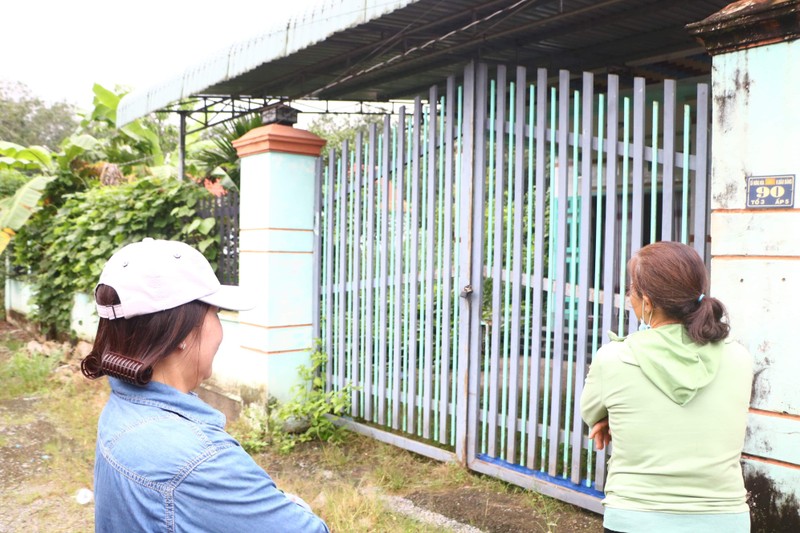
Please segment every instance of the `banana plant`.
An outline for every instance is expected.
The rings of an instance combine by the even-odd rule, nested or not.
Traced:
[[[42,175],[31,179],[20,187],[13,195],[0,200],[0,255],[5,250],[11,239],[37,209],[38,203],[47,184],[54,179],[54,176],[46,176]]]

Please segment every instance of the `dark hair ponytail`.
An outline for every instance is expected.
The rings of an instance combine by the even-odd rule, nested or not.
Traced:
[[[726,317],[726,309],[722,302],[715,298],[707,296],[704,296],[701,301],[697,302],[697,306],[695,310],[685,315],[682,322],[688,334],[693,340],[699,344],[705,344],[709,342],[717,342],[724,339],[728,336],[730,329],[729,324],[722,319]]]
[[[646,294],[656,308],[662,309],[667,316],[682,323],[691,339],[700,345],[723,340],[728,336],[730,327],[726,320],[726,309],[721,301],[707,295],[709,283],[707,270],[702,260],[695,250],[689,246],[677,242],[661,241],[641,248],[631,260],[630,266],[632,281],[632,288],[640,296]]]

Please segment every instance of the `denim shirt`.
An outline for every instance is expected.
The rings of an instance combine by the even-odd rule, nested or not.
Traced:
[[[99,532],[329,532],[321,519],[290,500],[277,488],[272,480],[224,429],[225,416],[206,404],[193,393],[185,394],[167,385],[155,381],[141,388],[109,377],[112,393],[99,419],[95,469],[95,530]]]

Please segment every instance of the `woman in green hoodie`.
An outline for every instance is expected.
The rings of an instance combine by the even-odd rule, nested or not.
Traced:
[[[738,344],[727,339],[729,331],[724,304],[708,295],[708,277],[703,261],[691,247],[673,242],[660,242],[641,248],[628,263],[631,283],[629,293],[631,306],[640,323],[640,331],[623,338],[612,335],[612,342],[600,348],[593,360],[581,397],[582,418],[590,427],[598,449],[602,449],[613,438],[613,450],[608,466],[604,522],[605,532],[664,533],[719,531],[729,533],[750,532],[750,522],[740,458],[745,435],[753,374],[751,355]]]

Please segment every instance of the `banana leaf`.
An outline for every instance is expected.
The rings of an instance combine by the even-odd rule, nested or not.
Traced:
[[[47,184],[56,177],[50,176],[39,176],[32,179],[20,187],[13,196],[0,200],[0,247],[0,254],[4,251],[14,233],[22,227],[28,219],[38,208],[38,203]]]

